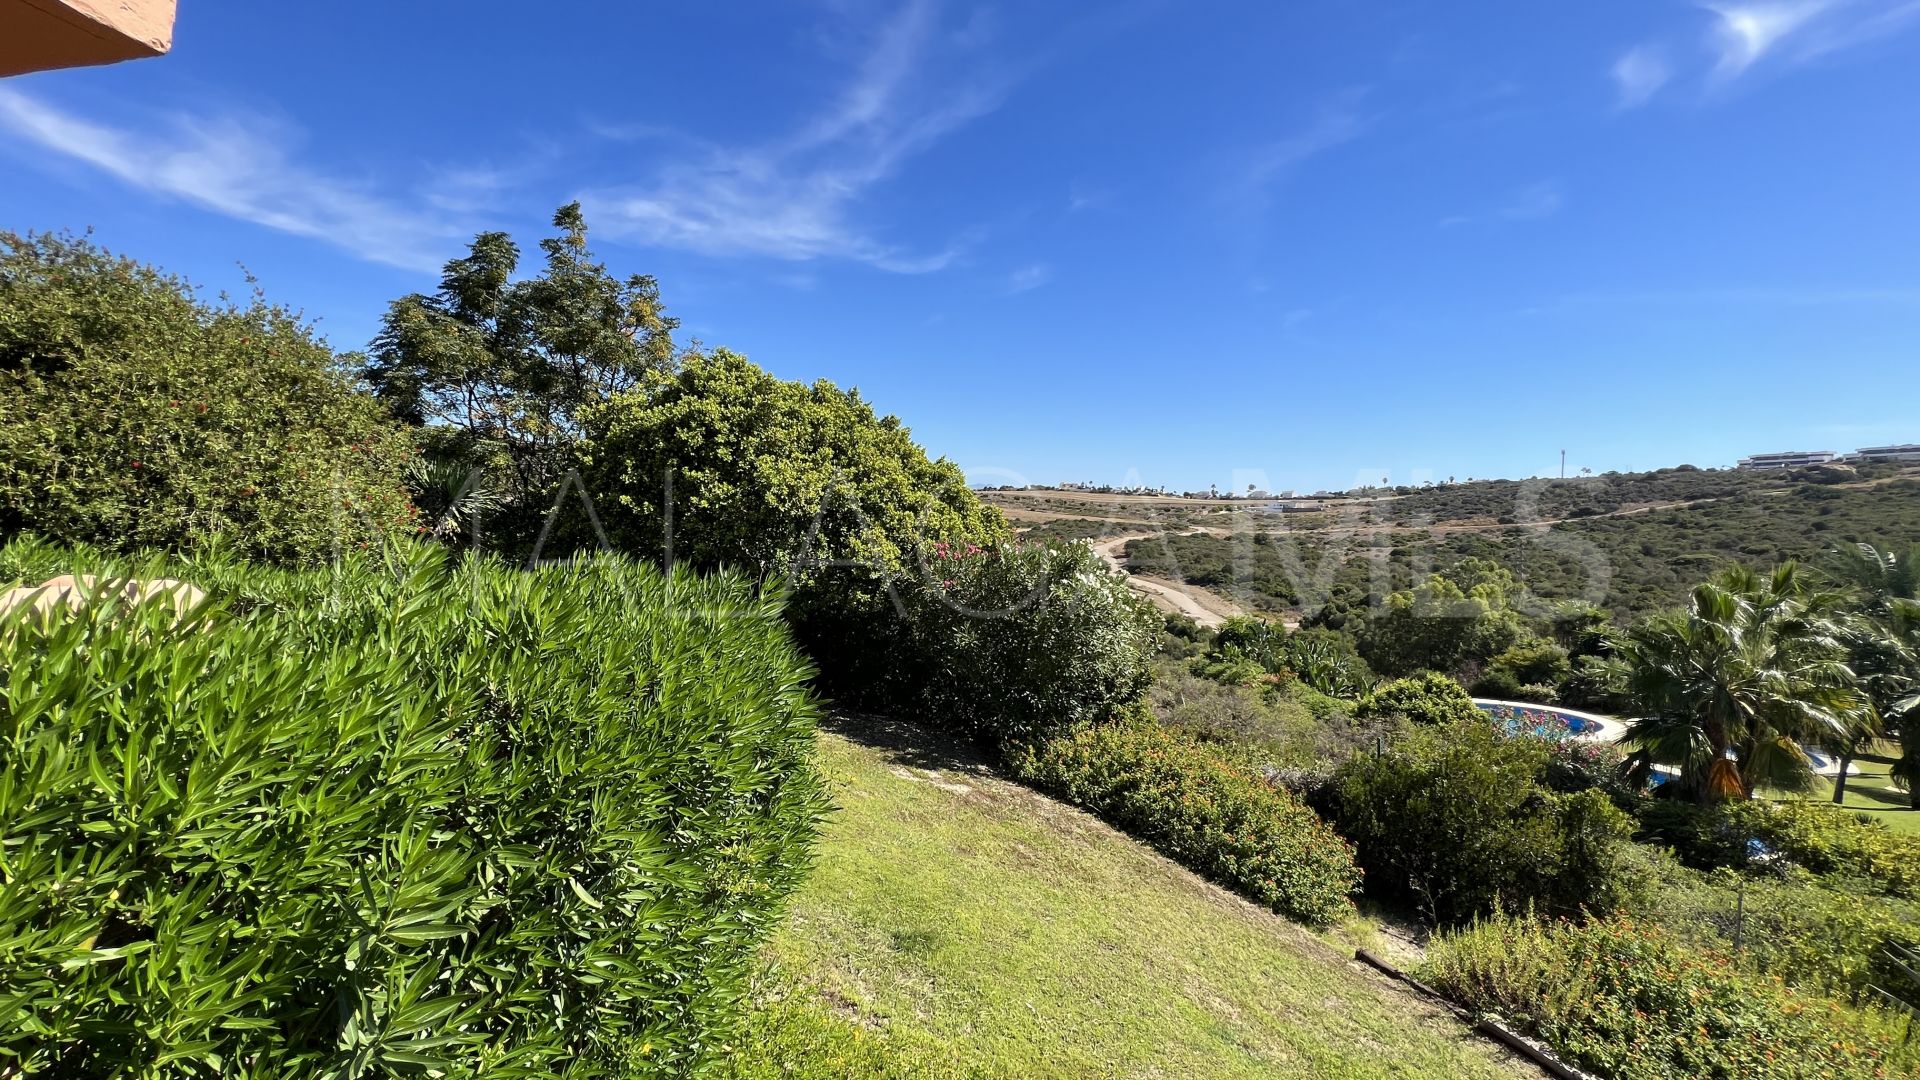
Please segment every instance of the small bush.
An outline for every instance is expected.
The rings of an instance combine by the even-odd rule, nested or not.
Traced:
[[[195,580],[216,605],[190,626],[174,627],[170,606],[95,607],[37,628],[14,617],[0,632],[0,833],[7,841],[0,904],[0,1061],[57,1077],[234,1077],[682,1075],[732,1024],[753,950],[802,870],[823,799],[809,760],[815,709],[777,607],[738,577],[673,576],[608,558],[526,574],[409,547],[387,561],[352,559],[334,572],[277,573],[217,560],[133,568]],[[45,560],[44,550],[5,553],[10,567]]]
[[[1903,1045],[1898,1026],[1888,1015],[1796,993],[1770,979],[1739,974],[1724,956],[1688,948],[1664,932],[1622,920],[1593,921],[1583,925],[1498,916],[1434,940],[1421,976],[1470,1009],[1497,1014],[1538,1038],[1575,1065],[1616,1080],[1695,1080],[1699,1078],[1786,1080],[1813,1076],[1866,1080],[1909,1074],[1920,1065],[1920,1047]]]
[[[1623,865],[1622,848],[1631,834],[1631,820],[1598,791],[1557,795],[1540,784],[1550,753],[1540,739],[1503,737],[1481,720],[1442,728],[1416,728],[1381,755],[1362,753],[1338,770],[1329,794],[1335,826],[1356,845],[1371,893],[1385,899],[1416,904],[1437,922],[1456,923],[1493,911],[1521,911],[1532,907],[1549,913],[1608,912],[1630,898],[1633,884]]]
[[[1459,683],[1448,677],[1434,672],[1422,673],[1384,683],[1362,697],[1356,713],[1361,718],[1400,716],[1419,724],[1438,726],[1478,720],[1484,722],[1485,717]]]
[[[1096,813],[1190,867],[1241,892],[1277,912],[1309,922],[1328,923],[1348,915],[1360,878],[1350,846],[1312,811],[1287,792],[1258,779],[1216,751],[1144,720],[1087,729],[1014,754],[1013,765],[1022,779]]]

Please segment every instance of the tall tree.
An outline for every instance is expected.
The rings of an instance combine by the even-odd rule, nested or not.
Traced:
[[[665,316],[656,281],[648,276],[613,277],[588,249],[586,222],[578,202],[559,208],[552,221],[559,234],[539,241],[546,262],[540,275],[514,281],[521,253],[505,232],[476,235],[467,255],[447,262],[438,291],[430,295],[413,294],[394,301],[385,317],[364,376],[395,414],[424,428],[424,442],[435,459],[478,468],[505,508],[523,518],[541,511],[570,463],[582,410],[637,385],[648,372],[669,370],[675,362],[674,319]]]
[[[1635,627],[1621,644],[1620,659],[1628,674],[1627,685],[1643,712],[1627,733],[1643,763],[1679,766],[1683,787],[1704,802],[1750,797],[1758,785],[1806,791],[1815,775],[1801,742],[1843,745],[1870,721],[1873,707],[1848,665],[1843,630],[1837,620],[1844,594],[1817,587],[1803,569],[1788,562],[1764,577],[1742,566],[1730,569],[1695,589],[1689,609],[1655,616]]]

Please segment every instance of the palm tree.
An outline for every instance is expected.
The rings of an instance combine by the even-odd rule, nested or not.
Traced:
[[[1688,609],[1655,616],[1634,628],[1620,646],[1628,687],[1645,714],[1629,726],[1627,741],[1638,747],[1640,763],[1679,766],[1682,788],[1703,802],[1750,797],[1758,785],[1805,791],[1815,776],[1801,742],[1843,745],[1872,717],[1871,706],[1846,662],[1846,647],[1836,617],[1842,607],[1843,593],[1818,588],[1800,567],[1788,562],[1764,577],[1744,567],[1731,568],[1695,589]]]
[[[1897,729],[1902,751],[1892,771],[1896,781],[1908,791],[1910,805],[1920,810],[1920,544],[1903,553],[1883,551],[1864,543],[1834,549],[1822,566],[1834,579],[1851,589],[1857,618],[1850,644],[1852,663],[1883,721]],[[1835,803],[1844,797],[1845,769],[1857,747],[1849,747],[1835,789]]]

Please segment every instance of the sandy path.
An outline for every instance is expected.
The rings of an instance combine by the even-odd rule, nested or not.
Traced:
[[[1154,533],[1119,537],[1095,543],[1094,549],[1111,568],[1127,576],[1130,585],[1156,602],[1156,606],[1188,616],[1203,627],[1216,628],[1224,624],[1227,617],[1242,614],[1242,609],[1225,598],[1197,587],[1159,579],[1128,574],[1122,560],[1125,544],[1132,540],[1153,538]]]

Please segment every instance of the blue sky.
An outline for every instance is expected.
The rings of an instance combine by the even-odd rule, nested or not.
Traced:
[[[1920,0],[1784,0],[1414,3],[967,3],[932,0],[564,5],[367,3],[275,4],[182,0],[174,53],[161,59],[0,82],[0,228],[95,228],[99,241],[217,288],[238,288],[243,263],[274,299],[305,309],[340,349],[364,347],[389,299],[434,285],[437,267],[479,229],[509,229],[530,250],[558,203],[583,199],[599,252],[616,272],[653,272],[688,333],[745,353],[783,377],[853,384],[980,483],[1076,479],[1337,489],[1362,480],[1533,475],[1570,468],[1726,465],[1744,453],[1920,440]]]

